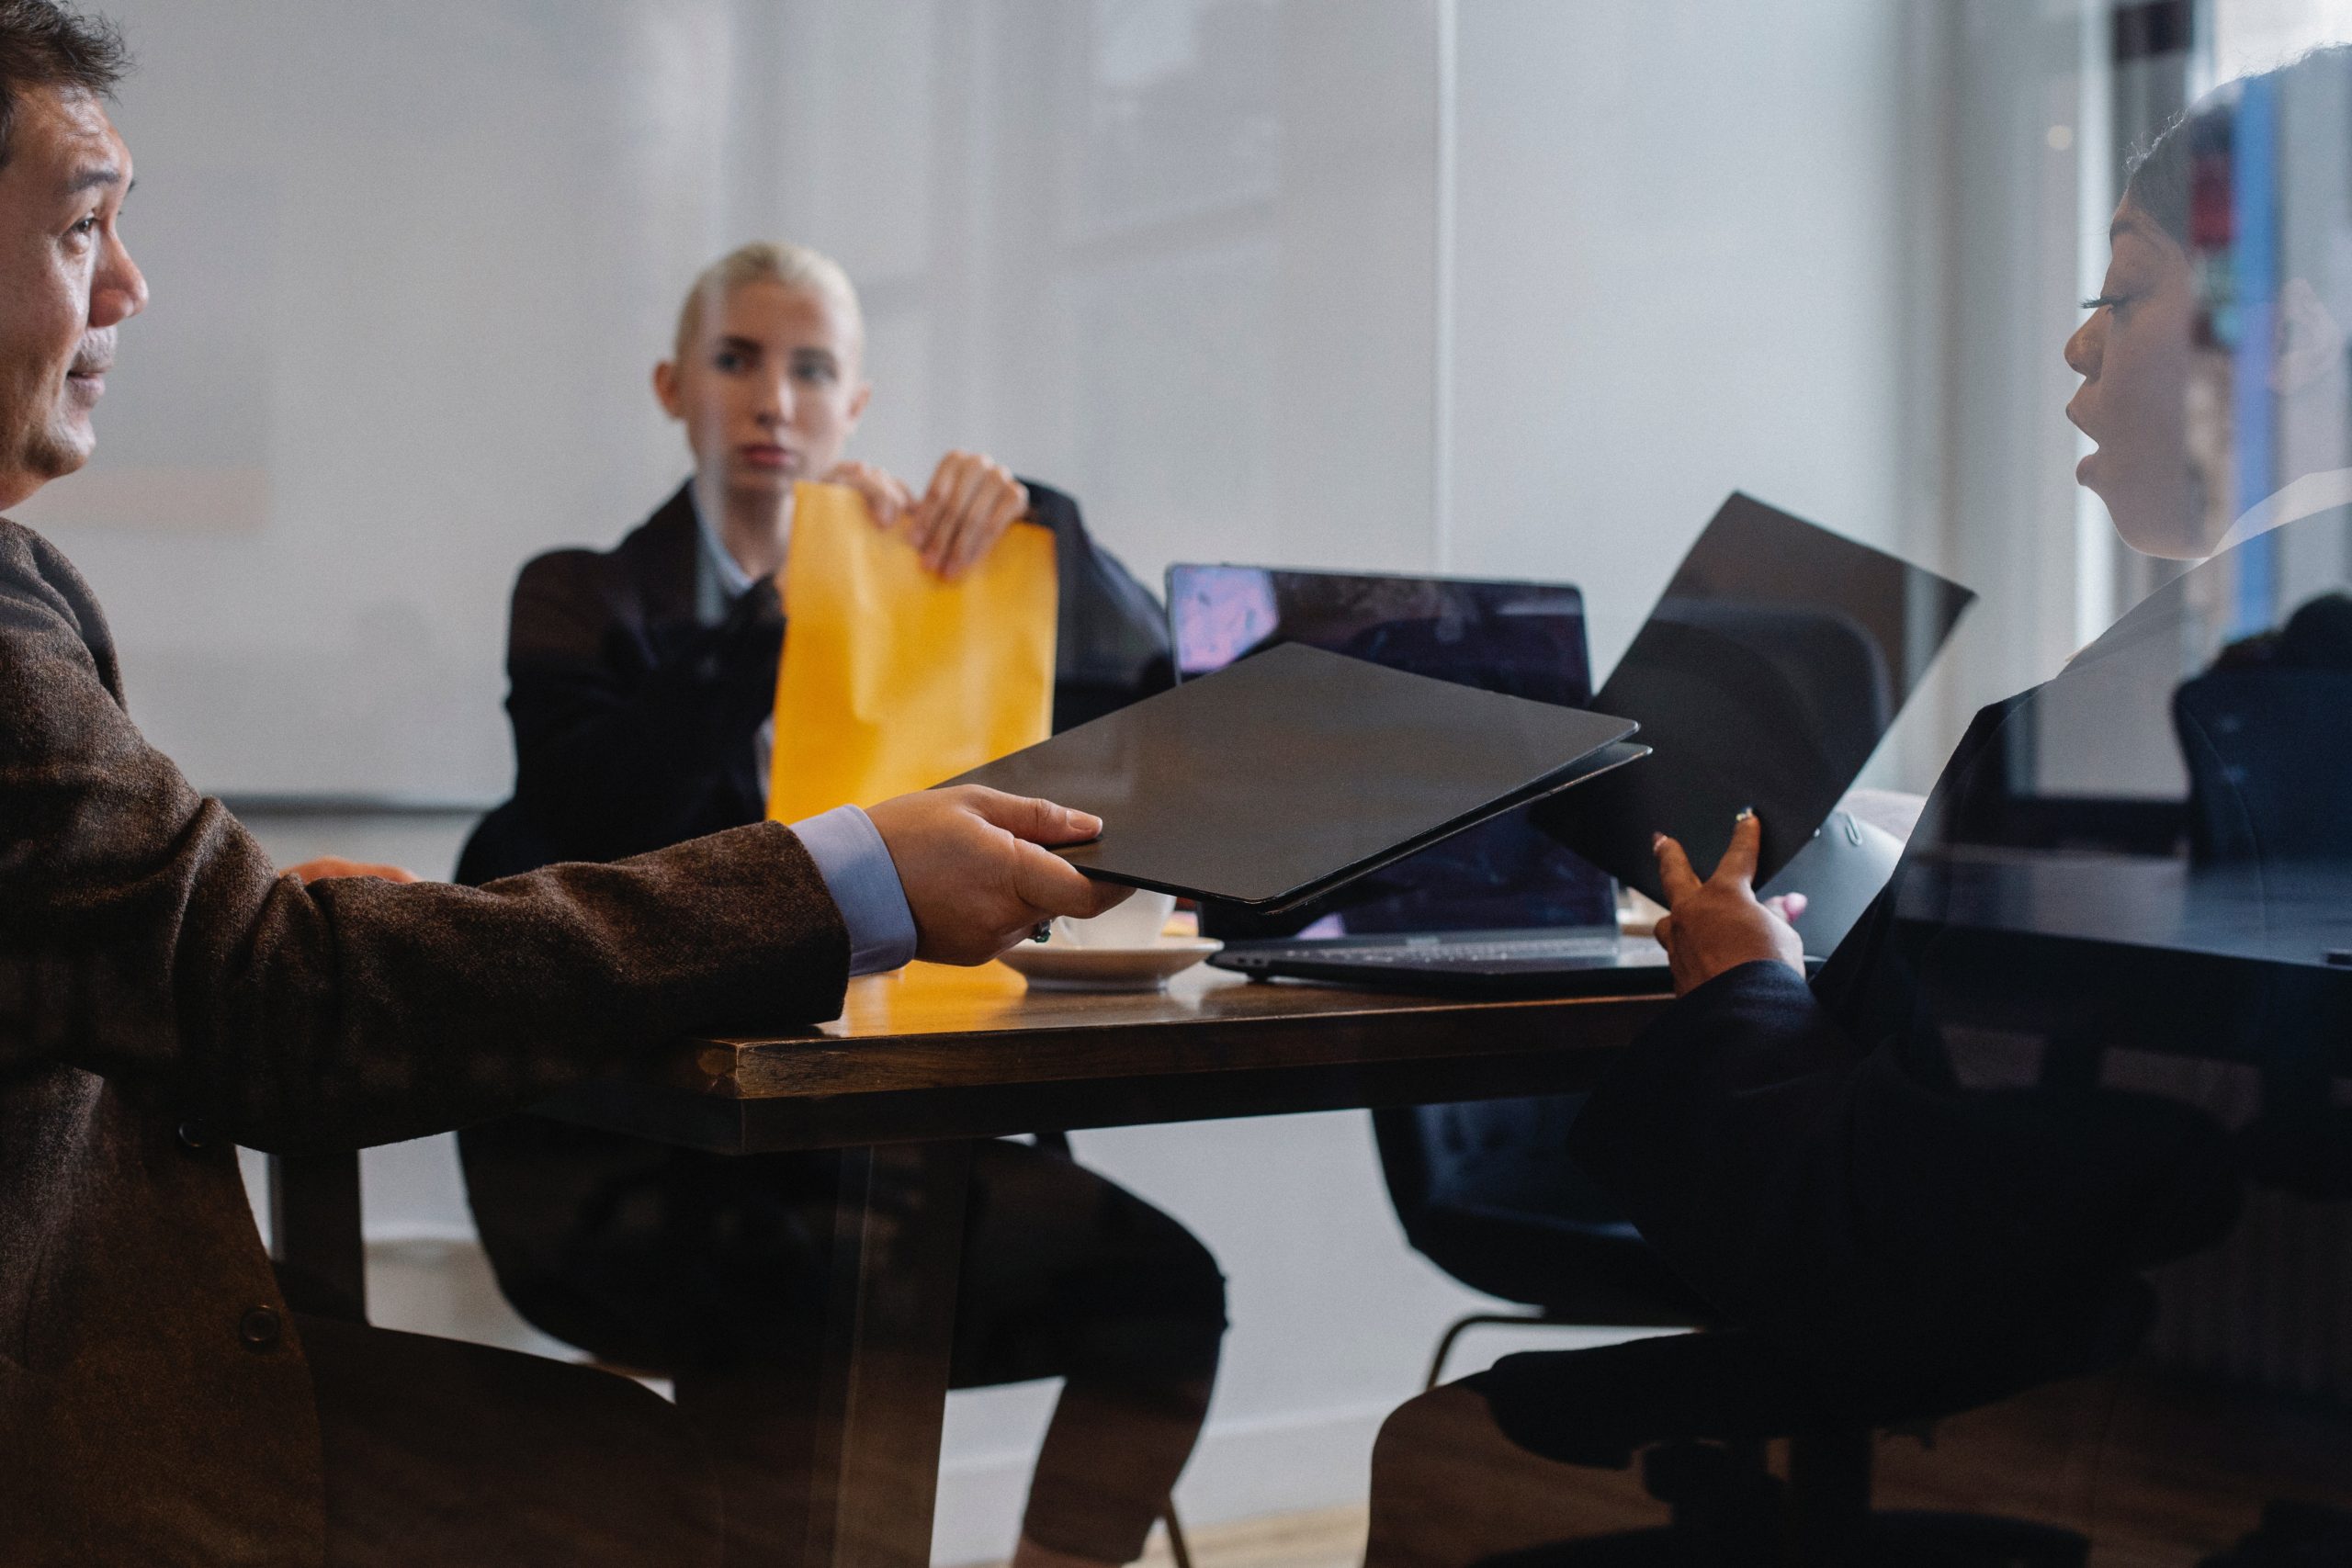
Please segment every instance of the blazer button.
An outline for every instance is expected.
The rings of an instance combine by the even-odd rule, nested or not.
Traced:
[[[239,1326],[239,1337],[244,1348],[256,1352],[266,1352],[275,1348],[282,1338],[283,1325],[281,1314],[274,1308],[267,1306],[255,1306],[243,1315]]]
[[[183,1151],[191,1154],[205,1152],[210,1145],[212,1141],[208,1128],[198,1121],[191,1120],[181,1122],[176,1131],[176,1141]]]

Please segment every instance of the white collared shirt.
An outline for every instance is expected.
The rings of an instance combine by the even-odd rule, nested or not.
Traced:
[[[701,547],[695,574],[696,621],[707,626],[720,624],[740,599],[754,586],[755,579],[731,555],[719,534],[702,513],[690,485],[687,498],[695,518]],[[754,739],[755,761],[763,800],[771,785],[774,738],[774,716],[763,722]]]
[[[2212,551],[2216,556],[2282,525],[2331,510],[2352,505],[2352,468],[2314,472],[2290,482],[2242,514]]]

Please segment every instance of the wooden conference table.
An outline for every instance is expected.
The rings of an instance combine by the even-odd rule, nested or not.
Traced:
[[[1581,1089],[1668,1002],[1664,997],[1480,1002],[1247,981],[1202,967],[1179,977],[1166,993],[1035,992],[1001,964],[964,972],[919,964],[900,975],[854,981],[843,1017],[816,1030],[774,1037],[680,1042],[654,1052],[638,1074],[582,1086],[539,1110],[560,1119],[732,1155],[825,1147],[844,1150],[820,1386],[820,1450],[812,1483],[808,1565],[919,1568],[927,1563],[972,1141],[1023,1133],[1481,1099]],[[356,1156],[277,1161],[273,1171],[274,1232],[281,1258],[365,1304]]]

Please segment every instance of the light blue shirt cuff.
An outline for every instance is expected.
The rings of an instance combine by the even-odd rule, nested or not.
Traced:
[[[852,976],[876,974],[901,967],[915,956],[918,934],[896,866],[877,829],[860,807],[848,805],[791,825],[793,830],[813,860],[842,914],[850,937]]]

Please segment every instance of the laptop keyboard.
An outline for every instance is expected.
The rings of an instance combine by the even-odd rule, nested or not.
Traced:
[[[1418,968],[1477,965],[1515,963],[1551,964],[1566,961],[1613,959],[1620,951],[1620,939],[1607,934],[1458,942],[1423,940],[1385,945],[1310,946],[1252,950],[1247,956],[1258,960],[1337,962],[1352,964],[1410,964]]]

